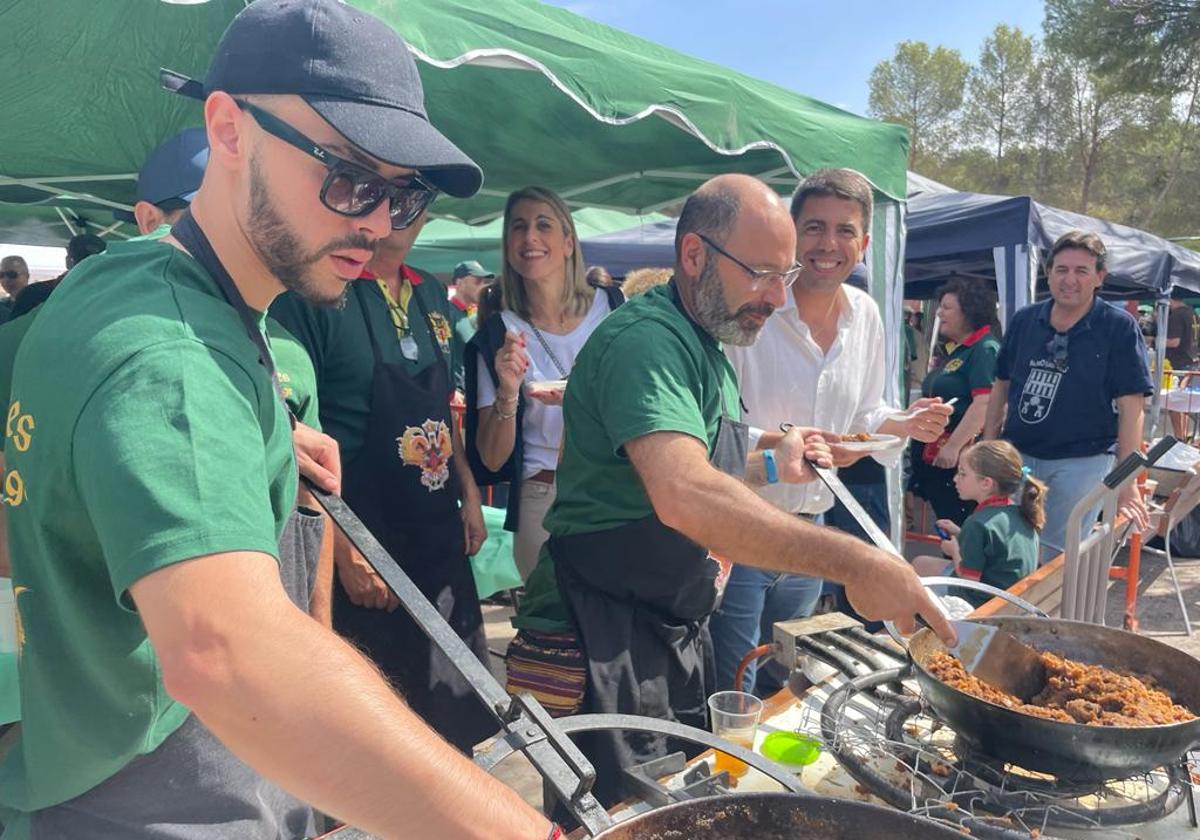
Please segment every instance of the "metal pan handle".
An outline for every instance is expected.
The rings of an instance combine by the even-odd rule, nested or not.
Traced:
[[[1103,479],[1104,485],[1110,489],[1118,489],[1130,475],[1143,468],[1154,464],[1159,460],[1174,446],[1177,441],[1172,435],[1166,435],[1144,455],[1139,452],[1132,453],[1115,466]]]
[[[926,577],[920,579],[927,589],[936,586],[950,586],[978,591],[1006,601],[1037,617],[1049,618],[1048,614],[1035,605],[1005,590],[977,581],[955,577]]]
[[[1165,436],[1149,450],[1144,457],[1148,466],[1153,466],[1173,448],[1179,441],[1171,435],[1164,435]]]
[[[1000,598],[1014,605],[1031,614],[1041,618],[1049,618],[1048,614],[1035,605],[1006,591],[981,582],[955,577],[925,577],[920,580],[928,589],[937,586],[950,586],[978,591]],[[887,621],[883,624],[890,637],[907,650],[906,640],[896,628],[893,622]]]

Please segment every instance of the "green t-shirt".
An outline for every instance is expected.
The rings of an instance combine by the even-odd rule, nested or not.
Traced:
[[[402,365],[412,376],[426,369],[436,358],[429,322],[421,317],[417,299],[419,295],[439,333],[441,349],[452,371],[452,335],[448,310],[450,306],[443,285],[432,276],[409,268],[414,297],[408,303],[409,331],[417,346],[417,359],[409,360],[404,357],[399,336],[384,296],[374,278],[354,281],[360,292],[349,287],[343,308],[320,307],[308,304],[292,292],[280,296],[269,311],[306,349],[314,367],[320,402],[321,428],[338,441],[343,464],[348,464],[357,453],[365,438],[370,412],[374,359],[360,300],[366,298],[368,316],[384,362]]]
[[[266,323],[268,338],[282,394],[296,420],[320,431],[319,404],[314,367],[306,349],[283,325],[273,318],[268,317]],[[2,328],[0,328],[0,340],[2,340]]]
[[[923,383],[922,392],[924,396],[939,396],[945,401],[957,398],[947,430],[952,431],[960,423],[974,398],[990,392],[995,379],[996,363],[1001,343],[989,332],[976,333],[961,344],[957,345],[941,366],[929,373]]]
[[[1039,540],[1035,531],[1016,504],[987,507],[970,515],[963,523],[958,539],[962,566],[980,572],[982,582],[1001,589],[1008,588],[1037,569]],[[986,594],[960,589],[957,593],[977,606],[990,599]]]
[[[651,290],[619,308],[599,325],[578,355],[564,399],[564,447],[556,476],[557,496],[543,523],[550,534],[562,536],[610,529],[651,516],[653,509],[642,483],[623,448],[628,441],[655,432],[679,432],[703,440],[711,455],[722,415],[740,419],[740,404],[736,376],[719,343],[686,316],[672,283]],[[550,631],[561,629],[565,613],[559,601],[549,554],[544,548],[537,568],[528,581],[519,616],[512,622],[519,627]]]
[[[19,346],[41,309],[40,305],[27,313],[0,325],[0,405],[8,406],[11,389],[14,364],[17,350]],[[4,447],[7,442],[6,438],[0,437],[0,452],[4,452]]]
[[[78,796],[160,745],[190,714],[166,693],[156,655],[127,591],[141,577],[180,561],[220,552],[251,551],[276,556],[279,537],[296,501],[297,476],[288,417],[237,314],[197,262],[177,249],[156,242],[119,243],[75,269],[44,305],[17,352],[7,425],[5,501],[22,639],[19,643],[23,719],[20,739],[0,764],[0,804],[17,834],[28,821],[23,814]]]

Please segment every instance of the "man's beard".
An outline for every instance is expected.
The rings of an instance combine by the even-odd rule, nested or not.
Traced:
[[[330,242],[316,251],[305,253],[294,230],[286,221],[271,198],[257,158],[252,158],[250,165],[250,205],[246,231],[251,245],[268,270],[287,289],[295,292],[308,302],[322,307],[339,307],[343,305],[349,283],[342,282],[336,294],[332,295],[323,291],[321,282],[314,274],[313,267],[327,255],[337,250],[350,249],[375,251],[375,242],[361,233]]]
[[[742,315],[753,314],[769,317],[776,308],[769,304],[746,304],[736,312],[730,312],[722,284],[717,272],[716,261],[709,259],[696,282],[695,313],[697,322],[719,342],[737,346],[748,346],[753,344],[763,326],[745,327],[738,321]]]

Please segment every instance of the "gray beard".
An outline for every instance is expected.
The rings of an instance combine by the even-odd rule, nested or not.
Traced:
[[[738,321],[738,313],[730,311],[716,267],[716,260],[709,259],[696,282],[696,291],[694,304],[696,321],[714,338],[721,343],[737,346],[749,346],[755,342],[762,327],[745,328]],[[755,308],[747,306],[742,310],[749,310]]]
[[[314,252],[305,254],[294,231],[272,201],[257,159],[252,157],[250,168],[250,206],[246,233],[251,245],[267,269],[288,290],[296,293],[309,303],[324,307],[340,307],[344,305],[348,284],[343,282],[337,294],[332,296],[322,291],[321,285],[312,274],[312,267],[331,252],[342,249],[358,249],[374,251],[374,242],[360,234],[332,242]]]

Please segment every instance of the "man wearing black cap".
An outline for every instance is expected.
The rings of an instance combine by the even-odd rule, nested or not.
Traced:
[[[134,209],[114,211],[114,218],[135,223],[142,237],[159,239],[166,236],[190,204],[201,185],[209,156],[207,134],[203,128],[188,128],[167,139],[153,150],[139,171]],[[293,438],[301,473],[329,491],[339,491],[340,464],[335,440],[321,433],[315,378],[311,360],[303,346],[279,322],[267,317],[266,330],[283,395],[295,422]],[[296,574],[285,580],[285,586],[298,603],[308,603],[311,615],[331,627],[332,531],[307,488],[301,487],[297,504],[280,539],[280,552],[300,554],[301,563],[290,563],[291,557],[281,560],[281,568],[295,568]],[[3,330],[0,326],[0,396],[7,398],[11,374],[11,357],[7,377],[3,376]]]
[[[14,837],[293,838],[311,832],[311,817],[289,794],[380,836],[541,838],[552,835],[550,823],[426,729],[364,658],[287,598],[276,556],[279,534],[296,498],[297,471],[289,424],[261,328],[262,314],[285,287],[320,302],[338,303],[384,236],[410,223],[439,188],[464,197],[479,187],[481,172],[426,122],[418,75],[404,43],[378,19],[331,0],[258,0],[239,14],[223,37],[205,82],[176,85],[202,96],[211,156],[202,187],[166,242],[128,243],[85,265],[49,299],[18,352],[6,434],[11,454],[5,492],[23,637],[20,660],[23,719],[20,737],[0,764],[0,817]]]
[[[496,275],[492,272],[486,270],[477,260],[459,262],[455,267],[452,276],[456,292],[451,300],[454,307],[451,312],[456,356],[460,361],[465,359],[466,345],[474,335],[477,327],[477,308],[482,290],[490,283],[495,281]],[[463,391],[460,370],[457,385]]]

